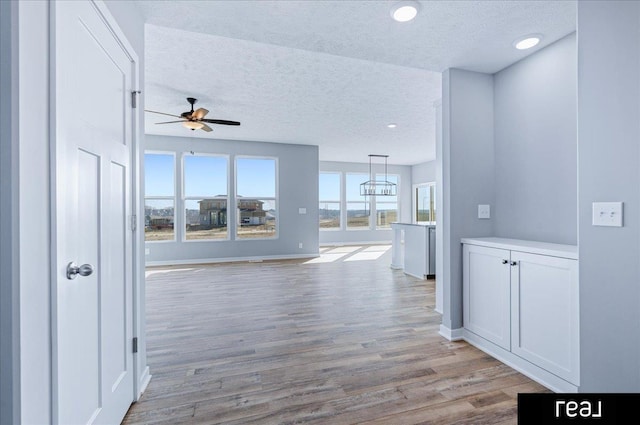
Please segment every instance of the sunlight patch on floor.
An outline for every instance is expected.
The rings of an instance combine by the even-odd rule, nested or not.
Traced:
[[[344,260],[345,262],[358,261],[368,261],[375,260],[379,258],[384,255],[386,251],[379,251],[367,252],[363,251],[352,255]]]
[[[387,244],[383,245],[375,245],[369,246],[355,245],[331,247],[331,246],[320,248],[320,256],[305,262],[302,264],[309,264],[330,263],[340,261],[346,262],[361,261],[373,261],[378,259],[388,252],[391,248],[391,245]]]
[[[389,250],[393,246],[389,245],[379,245],[375,246],[371,246],[364,249],[363,252],[385,252]]]
[[[343,246],[339,247],[336,247],[325,252],[328,253],[351,253],[356,251],[362,248],[362,246]]]
[[[326,253],[321,253],[319,257],[314,258],[303,263],[304,264],[330,263],[336,261],[345,256],[349,253],[346,252],[342,253],[328,253],[324,252]]]

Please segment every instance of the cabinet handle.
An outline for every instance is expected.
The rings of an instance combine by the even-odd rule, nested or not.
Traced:
[[[511,261],[510,265],[512,266],[516,266],[518,265],[517,261]]]
[[[502,264],[508,264],[509,261],[505,259],[503,259],[502,262]]]

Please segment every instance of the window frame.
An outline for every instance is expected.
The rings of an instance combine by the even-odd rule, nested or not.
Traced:
[[[437,211],[435,210],[436,204],[436,181],[431,182],[412,184],[412,223],[417,224],[434,225],[436,224],[435,215]],[[429,218],[434,220],[424,221],[419,221],[418,218],[418,189],[428,187],[429,187],[430,198],[429,211]]]
[[[191,152],[182,152],[181,157],[182,187],[181,194],[183,221],[183,232],[181,241],[187,243],[197,243],[222,242],[231,240],[231,231],[229,222],[230,214],[229,216],[230,196],[230,156],[225,154],[221,154],[205,152],[199,152],[191,154]],[[187,154],[191,156],[224,158],[226,163],[226,189],[227,217],[226,236],[225,238],[211,239],[187,239],[187,232],[186,227],[187,223],[186,212],[186,205],[187,201],[207,199],[212,199],[212,197],[196,196],[186,196],[186,175],[185,158],[187,158]]]
[[[330,228],[321,228],[318,221],[319,230],[332,232],[339,231],[343,230],[346,225],[342,218],[342,205],[343,189],[342,191],[343,183],[343,172],[337,171],[319,171],[319,175],[324,174],[337,174],[339,178],[338,185],[338,192],[339,198],[336,200],[323,199],[319,199],[318,204],[320,208],[320,204],[325,203],[338,204],[339,210],[339,226]]]
[[[250,155],[235,155],[233,163],[234,186],[233,191],[234,222],[233,241],[249,241],[272,240],[279,239],[280,229],[280,221],[279,184],[279,158],[274,156]],[[267,237],[254,237],[252,238],[240,237],[238,232],[241,228],[239,209],[238,182],[238,159],[254,159],[273,160],[275,165],[274,170],[275,175],[274,180],[275,187],[274,189],[275,197],[249,197],[243,196],[242,199],[255,200],[273,200],[275,207],[275,235]]]
[[[173,159],[173,196],[161,196],[147,195],[146,190],[146,167],[143,167],[144,171],[144,197],[143,195],[145,214],[145,238],[144,243],[174,243],[178,241],[177,232],[178,234],[177,217],[177,213],[178,207],[177,203],[178,193],[177,195],[178,187],[177,179],[178,181],[177,152],[173,151],[151,150],[144,150],[143,154],[145,157],[143,161],[146,165],[146,154],[155,155],[162,155],[171,156]],[[173,207],[174,211],[173,216],[173,235],[172,239],[160,240],[146,240],[146,204],[147,200],[169,200],[173,201]]]
[[[396,178],[396,190],[395,201],[385,201],[380,199],[389,198],[386,196],[372,196],[375,198],[374,207],[370,210],[372,210],[372,214],[371,225],[375,230],[391,230],[391,225],[386,226],[382,227],[377,225],[378,211],[378,204],[396,204],[396,222],[399,221],[401,212],[400,192],[401,184],[401,175],[393,173],[394,174],[388,173],[375,173],[375,180],[381,180],[385,178],[394,177]]]
[[[344,194],[345,204],[345,218],[344,229],[347,231],[359,231],[372,230],[372,220],[371,218],[374,213],[372,209],[375,203],[371,201],[371,196],[366,197],[359,195],[361,198],[365,198],[367,200],[356,201],[358,200],[351,201],[348,197],[348,175],[361,175],[365,178],[358,184],[357,191],[359,194],[359,184],[369,180],[369,173],[362,171],[349,171],[344,173],[345,175],[345,185],[344,183],[345,190]],[[349,212],[348,205],[351,203],[365,203],[365,211],[368,203],[368,225],[359,227],[350,227],[348,224],[349,218],[348,216]]]

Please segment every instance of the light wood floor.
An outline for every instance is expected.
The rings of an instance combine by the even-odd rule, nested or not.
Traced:
[[[391,253],[384,247],[369,247],[344,247],[327,250],[321,259],[219,264],[148,269],[146,288],[148,361],[153,377],[141,400],[132,406],[123,424],[311,424],[336,425],[357,423],[395,425],[424,424],[516,424],[518,392],[549,392],[545,388],[466,343],[450,342],[437,334],[441,316],[434,311],[434,281],[417,280],[389,267]]]

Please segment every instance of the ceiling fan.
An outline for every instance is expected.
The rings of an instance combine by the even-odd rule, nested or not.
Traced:
[[[241,122],[216,119],[209,119],[205,118],[209,111],[207,109],[201,108],[194,110],[194,105],[197,101],[197,98],[188,97],[187,100],[191,106],[191,110],[184,112],[179,115],[177,115],[161,112],[146,110],[144,111],[179,118],[181,120],[174,121],[160,122],[155,124],[160,124],[181,123],[186,128],[193,130],[201,129],[207,132],[211,132],[212,128],[206,123],[226,125],[239,126]]]

